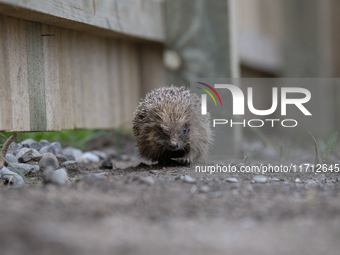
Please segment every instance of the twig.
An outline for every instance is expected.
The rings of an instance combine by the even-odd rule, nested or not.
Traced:
[[[1,151],[1,155],[5,158],[8,150],[9,145],[14,141],[17,136],[17,133],[15,133],[9,138],[8,138],[3,147]],[[5,162],[1,157],[0,160],[0,169],[4,166]]]

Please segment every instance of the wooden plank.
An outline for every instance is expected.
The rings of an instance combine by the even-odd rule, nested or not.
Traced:
[[[130,128],[132,123],[131,121],[136,107],[140,98],[140,85],[139,72],[138,57],[136,48],[134,44],[126,42],[122,42],[121,53],[121,66],[120,70],[122,83],[121,86],[122,103],[121,101],[122,109],[121,114],[122,126],[126,128]]]
[[[108,93],[110,97],[109,104],[109,108],[112,113],[107,116],[110,120],[111,127],[119,127],[121,124],[121,109],[122,111],[121,104],[121,88],[120,86],[122,83],[120,79],[121,78],[119,64],[120,66],[120,48],[121,44],[119,41],[112,39],[107,39],[107,71],[108,77],[107,75],[108,81]]]
[[[75,96],[74,86],[72,58],[72,51],[70,39],[70,34],[69,30],[63,29],[57,30],[58,50],[58,62],[59,84],[60,109],[61,123],[61,129],[74,129],[74,115],[73,108],[74,94]]]
[[[43,54],[42,43],[41,28],[41,24],[35,22],[27,21],[25,22],[26,34],[26,41],[27,61],[29,93],[30,120],[31,131],[45,131],[47,126],[46,119],[45,87],[44,68]]]
[[[129,111],[127,117],[127,121],[125,125],[127,127],[132,128],[132,122],[133,114],[137,106],[140,99],[141,93],[141,83],[140,76],[141,78],[140,69],[140,61],[138,53],[138,47],[136,47],[136,44],[129,44],[129,54],[130,78],[129,82],[130,88],[129,96],[130,94],[129,103],[129,107],[130,105]]]
[[[12,111],[13,124],[12,131],[31,131],[30,122],[30,111],[29,98],[27,61],[26,46],[26,32],[25,21],[6,16],[5,21],[7,28],[7,45],[9,58],[8,60],[10,84],[8,85],[11,89]]]
[[[92,128],[97,129],[102,129],[109,128],[108,119],[107,117],[110,113],[108,106],[109,104],[108,83],[106,63],[107,63],[106,48],[106,42],[104,38],[96,37],[91,37],[91,53],[92,51],[91,63],[92,83],[90,84],[91,98],[90,100],[91,104],[91,111],[90,109],[91,117],[91,123],[88,125]]]
[[[86,79],[86,75],[84,68],[85,63],[84,62],[84,56],[86,53],[86,49],[84,49],[83,35],[79,32],[73,31],[69,31],[68,35],[70,39],[71,47],[70,56],[69,54],[70,67],[72,71],[72,82],[74,85],[74,91],[75,91],[73,100],[73,111],[74,127],[78,129],[86,128],[85,120],[87,115],[84,109],[86,105],[86,101],[84,87],[84,82]]]
[[[12,109],[11,92],[9,72],[9,68],[8,61],[9,57],[7,44],[9,44],[6,33],[7,31],[7,26],[5,22],[5,17],[0,14],[0,57],[3,61],[0,61],[0,91],[1,89],[0,98],[0,130],[8,130],[12,129]]]
[[[166,86],[165,77],[165,73],[163,65],[163,46],[159,44],[143,44],[140,49],[141,59],[140,64],[141,62],[141,93],[140,97],[145,97],[146,93],[150,92],[152,89],[161,87]]]
[[[84,31],[98,34],[106,36],[112,36],[130,38],[139,38],[156,41],[164,41],[163,15],[163,1],[155,0],[82,0],[72,0],[68,1],[62,0],[46,0],[42,1],[38,0],[0,0],[0,13],[19,18],[29,20],[80,31]]]
[[[83,110],[86,114],[85,119],[84,117],[85,123],[85,128],[90,129],[95,123],[95,106],[96,102],[95,101],[93,91],[94,93],[94,86],[96,86],[96,82],[94,78],[94,74],[93,71],[95,67],[93,60],[93,37],[86,34],[82,34],[83,50],[83,92],[84,90],[83,98],[83,102],[82,104]]]
[[[55,27],[52,27],[48,25],[42,25],[42,42],[43,52],[44,68],[45,88],[46,110],[47,131],[57,131],[61,130],[60,100],[59,80],[58,69],[58,56],[57,37],[58,35]]]

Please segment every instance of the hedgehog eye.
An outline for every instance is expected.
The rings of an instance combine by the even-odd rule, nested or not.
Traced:
[[[187,130],[184,126],[182,131],[184,135],[187,131]]]
[[[157,127],[158,132],[161,136],[165,137],[169,137],[168,136],[164,130],[160,127]]]

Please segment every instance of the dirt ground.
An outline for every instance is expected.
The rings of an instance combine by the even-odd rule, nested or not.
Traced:
[[[80,164],[78,170],[69,173],[69,183],[63,187],[43,184],[41,173],[31,175],[38,183],[19,188],[4,186],[0,187],[0,254],[73,254],[215,254],[339,254],[340,246],[340,184],[337,173],[326,173],[326,181],[308,183],[311,177],[317,180],[320,175],[302,174],[287,174],[267,173],[268,183],[252,183],[254,173],[224,173],[216,174],[198,173],[185,166],[165,166],[141,164],[129,142],[121,157],[111,152],[111,161],[115,169],[101,169],[102,162],[96,163]],[[115,148],[97,141],[88,147],[110,152]],[[229,183],[224,180],[228,177],[236,177],[239,183]],[[196,180],[184,178],[186,174]],[[296,183],[295,178],[300,178],[302,182]]]

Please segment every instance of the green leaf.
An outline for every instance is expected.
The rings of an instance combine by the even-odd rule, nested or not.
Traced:
[[[315,138],[314,137],[310,131],[309,133],[311,136],[313,140],[315,147],[316,154],[315,157],[315,165],[316,165],[322,162],[320,156],[320,151],[317,143]]]
[[[246,155],[244,159],[243,163],[246,163],[247,160],[254,155],[257,149],[258,148],[256,148],[252,150],[249,155]]]
[[[324,150],[323,155],[322,161],[324,162],[325,158],[329,152],[333,149],[337,140],[338,132],[335,132],[331,137],[328,142]]]

